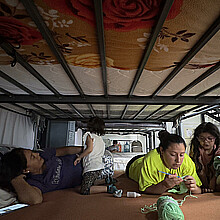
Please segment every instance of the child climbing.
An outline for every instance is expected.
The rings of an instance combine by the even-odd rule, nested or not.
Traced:
[[[88,121],[87,126],[88,131],[84,134],[83,138],[84,148],[84,152],[80,154],[76,160],[74,161],[74,165],[77,165],[83,158],[83,178],[81,186],[81,191],[80,189],[81,194],[86,195],[97,193],[107,192],[112,194],[116,197],[122,197],[122,190],[118,190],[114,184],[111,184],[107,186],[94,186],[95,181],[100,178],[104,168],[103,158],[105,149],[105,145],[103,140],[101,136],[106,132],[104,130],[105,126],[104,122],[101,118],[97,117],[93,117]]]

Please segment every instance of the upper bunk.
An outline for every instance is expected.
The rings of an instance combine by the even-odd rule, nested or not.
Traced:
[[[0,0],[0,108],[26,115],[38,115],[50,120],[71,120],[85,122],[89,117],[97,115],[109,123],[124,123],[141,124],[147,127],[161,126],[165,122],[173,122],[198,114],[205,113],[219,121],[220,67],[220,35],[219,31],[220,23],[219,10],[220,4],[218,0],[207,1],[201,0],[161,0],[147,1],[77,0],[40,0],[18,1]]]

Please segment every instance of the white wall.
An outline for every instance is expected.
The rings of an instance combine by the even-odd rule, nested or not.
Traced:
[[[201,118],[198,114],[198,116],[196,116],[186,119],[181,122],[181,130],[182,134],[181,134],[184,139],[186,142],[187,147],[186,152],[189,153],[190,148],[190,144],[194,131],[194,130],[201,122]]]
[[[205,115],[205,120],[206,122],[210,122],[214,124],[220,129],[220,122],[217,122],[217,121],[213,119],[208,116]]]
[[[77,129],[77,131],[75,133],[75,140],[74,145],[77,146],[82,146],[82,129]]]
[[[186,141],[187,147],[186,152],[189,153],[190,144],[192,137],[194,133],[194,129],[200,124],[202,123],[201,116],[202,115],[198,115],[187,119],[185,119],[180,122],[181,134],[180,134],[184,139]],[[177,132],[175,128],[173,128],[173,123],[171,122],[167,122],[166,124],[166,128],[168,132],[173,133]],[[210,122],[214,124],[220,129],[220,123],[213,119],[208,116],[205,115],[205,122]],[[157,144],[159,144],[158,138],[156,141]]]
[[[182,120],[181,124],[182,136],[185,140],[187,145],[187,151],[185,152],[189,153],[190,143],[195,129],[202,121],[201,122],[201,117],[202,116],[198,115],[184,120]],[[210,122],[214,124],[220,129],[220,123],[213,119],[208,116],[205,116],[205,122]]]

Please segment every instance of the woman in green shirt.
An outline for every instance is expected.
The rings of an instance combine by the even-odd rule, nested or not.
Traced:
[[[196,172],[195,164],[191,159],[185,152],[186,146],[185,142],[181,136],[174,134],[170,134],[167,132],[162,132],[160,139],[160,144],[158,148],[151,151],[145,155],[139,155],[131,159],[128,164],[126,168],[126,172],[128,176],[139,184],[139,190],[144,193],[153,194],[161,194],[177,186],[183,181],[187,189],[191,191],[191,193],[201,193],[201,182]],[[168,173],[168,175],[163,173]]]

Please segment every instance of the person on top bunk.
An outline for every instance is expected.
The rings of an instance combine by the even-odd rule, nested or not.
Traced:
[[[19,202],[26,203],[31,205],[40,203],[44,200],[42,194],[44,193],[61,189],[70,188],[81,185],[82,179],[82,164],[80,163],[76,166],[72,165],[77,157],[76,155],[82,151],[82,147],[69,147],[53,148],[45,148],[42,152],[38,153],[31,150],[20,148],[16,148],[9,152],[3,155],[0,162],[0,187],[10,191],[14,191],[17,195]]]
[[[213,165],[214,159],[215,157],[220,156],[220,141],[219,143],[220,136],[219,129],[213,123],[207,122],[203,122],[205,123],[202,123],[195,129],[193,137],[191,141],[190,148],[190,156],[194,162],[195,163],[197,172],[202,182],[202,191],[203,193],[216,191],[220,191],[220,184],[217,184],[216,179],[216,172]]]
[[[140,155],[136,156],[129,161],[126,168],[126,173],[129,178],[132,179],[138,183],[140,192],[148,194],[161,194],[167,192],[179,192],[183,193],[189,191],[192,193],[201,193],[201,189],[200,187],[202,184],[196,172],[195,164],[191,159],[185,152],[186,146],[184,139],[180,136],[175,134],[171,134],[166,131],[159,133],[160,142],[159,147],[149,152],[145,155]]]
[[[112,194],[116,197],[122,197],[122,190],[118,190],[114,184],[110,184],[107,186],[94,186],[95,181],[101,178],[103,178],[102,175],[104,168],[103,158],[105,150],[105,144],[101,136],[105,134],[105,123],[101,118],[97,117],[91,117],[87,124],[87,129],[88,131],[84,134],[83,139],[84,146],[85,148],[83,152],[77,157],[74,163],[75,166],[83,160],[83,178],[80,192],[84,195],[87,195],[95,193],[107,192]]]
[[[117,140],[113,140],[113,145],[112,145],[108,147],[107,146],[107,150],[109,150],[111,152],[118,152],[118,145]]]

